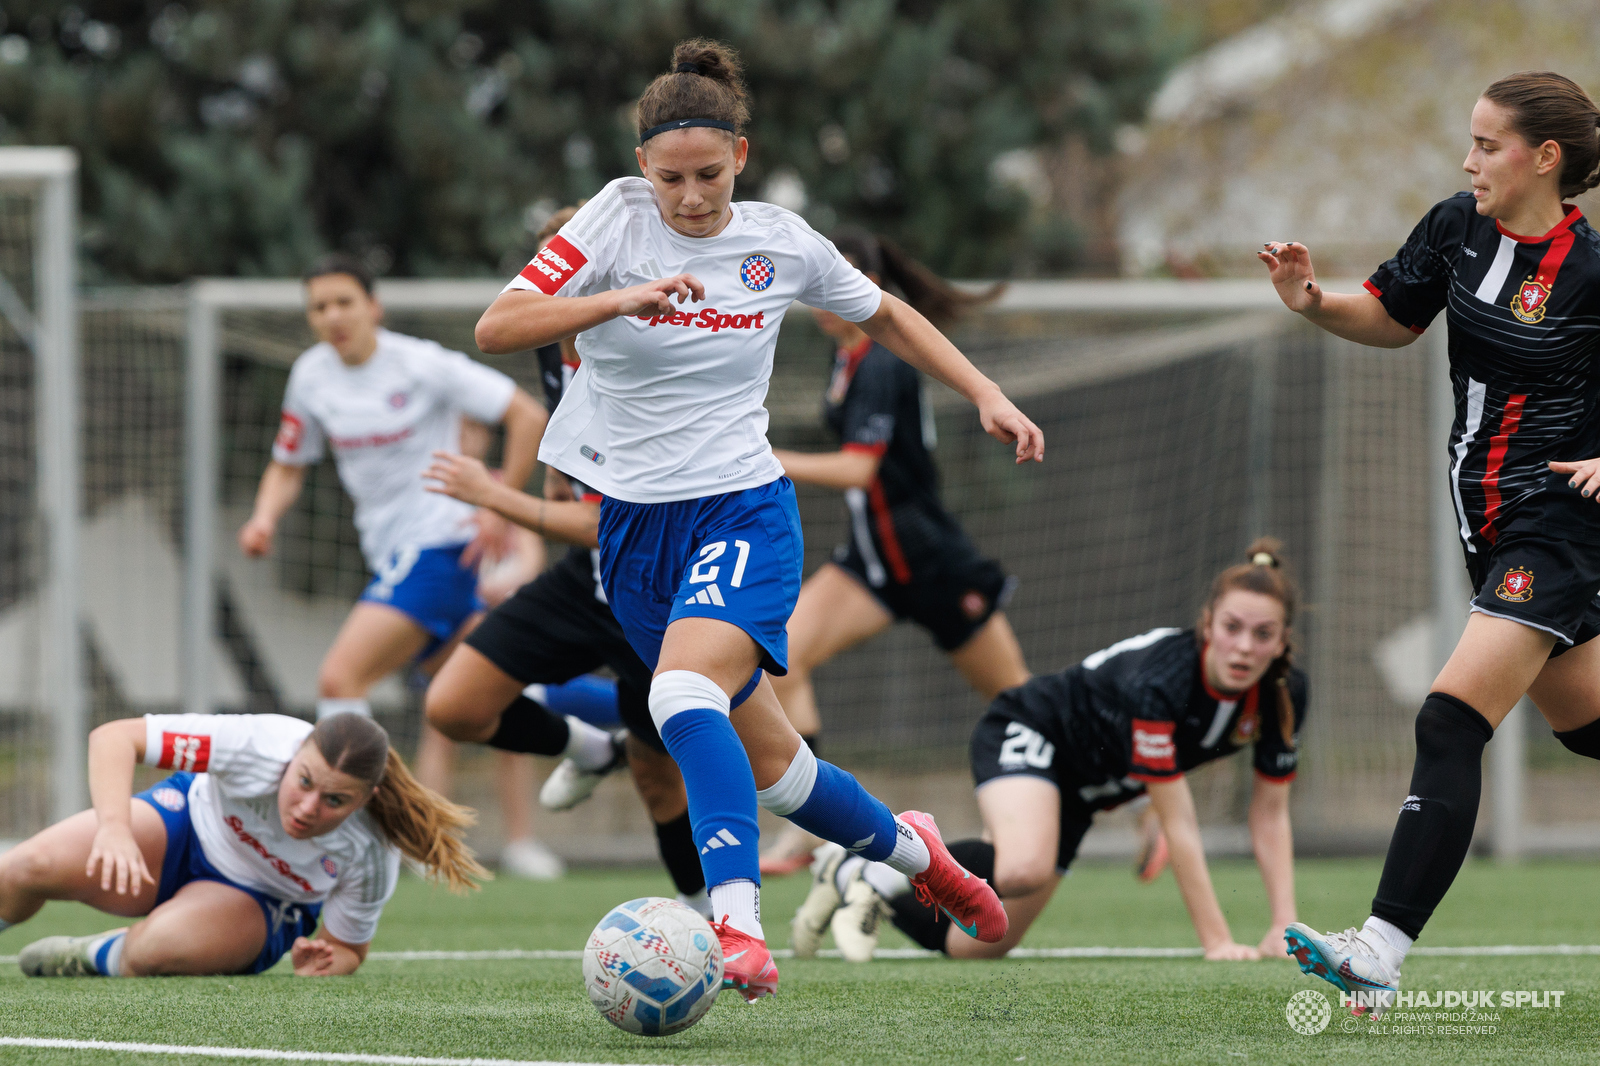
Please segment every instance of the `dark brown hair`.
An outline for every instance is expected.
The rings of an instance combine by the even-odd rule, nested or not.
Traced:
[[[558,233],[561,228],[574,217],[578,211],[588,200],[580,200],[576,204],[563,207],[549,217],[536,235],[535,240],[536,245],[541,248]]]
[[[466,891],[490,876],[459,837],[462,829],[476,822],[475,811],[453,803],[417,782],[389,742],[387,732],[371,718],[358,713],[340,713],[321,719],[308,737],[331,768],[376,787],[366,809],[385,835],[402,853],[423,866],[431,879],[445,881],[453,891]]]
[[[846,226],[835,231],[830,238],[840,253],[853,261],[862,272],[875,275],[899,288],[910,305],[936,325],[947,326],[957,321],[970,310],[996,300],[1006,286],[1000,282],[981,293],[964,292],[951,285],[886,237],[872,234],[858,227]]]
[[[637,129],[640,134],[658,125],[680,119],[698,118],[718,120],[732,124],[735,139],[741,135],[750,114],[741,61],[732,47],[710,39],[696,38],[679,42],[673,51],[670,71],[655,78],[642,94],[637,106]]]
[[[1276,696],[1278,725],[1284,743],[1291,750],[1295,749],[1295,711],[1288,685],[1288,678],[1293,665],[1292,624],[1296,608],[1297,590],[1282,561],[1282,543],[1274,537],[1259,537],[1251,544],[1246,553],[1246,562],[1228,567],[1216,575],[1197,626],[1203,633],[1216,605],[1227,592],[1238,589],[1275,598],[1284,608],[1284,651],[1269,666],[1259,683]]]
[[[1600,184],[1600,110],[1582,88],[1565,76],[1549,71],[1524,71],[1499,79],[1483,92],[1483,97],[1509,111],[1512,129],[1531,146],[1536,147],[1554,140],[1561,149],[1560,195],[1564,198],[1578,195]]]
[[[348,253],[336,252],[324,255],[315,260],[302,276],[302,281],[307,283],[318,277],[339,274],[348,275],[357,281],[369,297],[374,293],[374,278],[372,272],[361,259]]]

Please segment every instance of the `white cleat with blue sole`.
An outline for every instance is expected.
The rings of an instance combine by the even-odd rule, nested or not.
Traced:
[[[1400,980],[1399,971],[1384,961],[1382,948],[1360,930],[1353,928],[1337,933],[1320,934],[1305,924],[1296,922],[1287,927],[1285,934],[1288,955],[1294,958],[1305,974],[1322,978],[1353,997],[1352,1013],[1358,1017],[1380,1018],[1393,1005]]]

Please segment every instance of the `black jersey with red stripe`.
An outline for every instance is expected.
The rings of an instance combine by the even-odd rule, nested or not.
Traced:
[[[1478,214],[1473,196],[1464,191],[1436,205],[1418,224],[1400,251],[1374,273],[1366,285],[1395,320],[1420,334],[1441,309],[1448,309],[1450,367],[1456,408],[1450,440],[1450,470],[1459,531],[1469,553],[1486,551],[1511,531],[1553,532],[1578,539],[1600,541],[1600,509],[1567,486],[1567,476],[1551,474],[1546,463],[1600,457],[1600,365],[1600,237],[1574,205],[1565,205],[1564,221],[1540,237],[1510,234],[1497,221]]]
[[[868,339],[852,350],[839,349],[824,403],[824,420],[840,437],[844,451],[866,451],[881,458],[877,473],[868,490],[849,490],[845,495],[858,548],[863,537],[869,538],[876,560],[868,558],[869,578],[877,586],[876,571],[881,568],[885,579],[906,585],[926,561],[945,558],[955,549],[970,554],[975,551],[955,518],[946,511],[938,495],[938,474],[932,453],[937,442],[931,412],[924,400],[920,373],[885,348]]]
[[[1119,642],[1058,673],[1038,676],[998,697],[995,708],[1010,702],[1012,716],[1035,727],[1045,742],[1054,744],[1058,781],[1077,788],[1079,798],[1094,810],[1112,808],[1142,793],[1148,782],[1174,779],[1199,766],[1253,745],[1253,766],[1260,775],[1274,781],[1290,781],[1297,773],[1298,751],[1282,737],[1275,694],[1267,691],[1264,682],[1241,694],[1227,695],[1210,688],[1201,670],[1202,645],[1193,629],[1161,628]],[[1301,732],[1308,706],[1308,680],[1303,671],[1292,667],[1287,681],[1295,715],[1294,734]],[[1005,767],[1007,753],[1002,749],[999,765]],[[1029,741],[1024,731],[1012,735]]]
[[[536,349],[540,370],[541,381],[548,411],[553,413],[561,401],[565,390],[580,365],[576,359],[568,361],[563,352],[561,344],[549,344]],[[598,501],[601,495],[588,486],[568,476],[576,499]]]

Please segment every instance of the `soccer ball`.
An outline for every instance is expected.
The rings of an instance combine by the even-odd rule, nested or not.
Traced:
[[[669,898],[648,897],[625,902],[612,909],[592,931],[584,951],[583,970],[586,989],[595,1008],[616,1027],[635,1035],[658,1036],[678,1032],[695,1024],[714,1004],[722,984],[724,967],[721,945],[706,920],[690,907]]]

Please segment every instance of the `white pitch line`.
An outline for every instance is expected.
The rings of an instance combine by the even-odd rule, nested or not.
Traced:
[[[616,1066],[620,1065],[492,1058],[450,1058],[266,1049],[170,1045],[123,1042],[13,1037],[0,1037],[0,1045],[46,1049],[80,1050],[254,1060],[362,1064],[366,1066]]]

